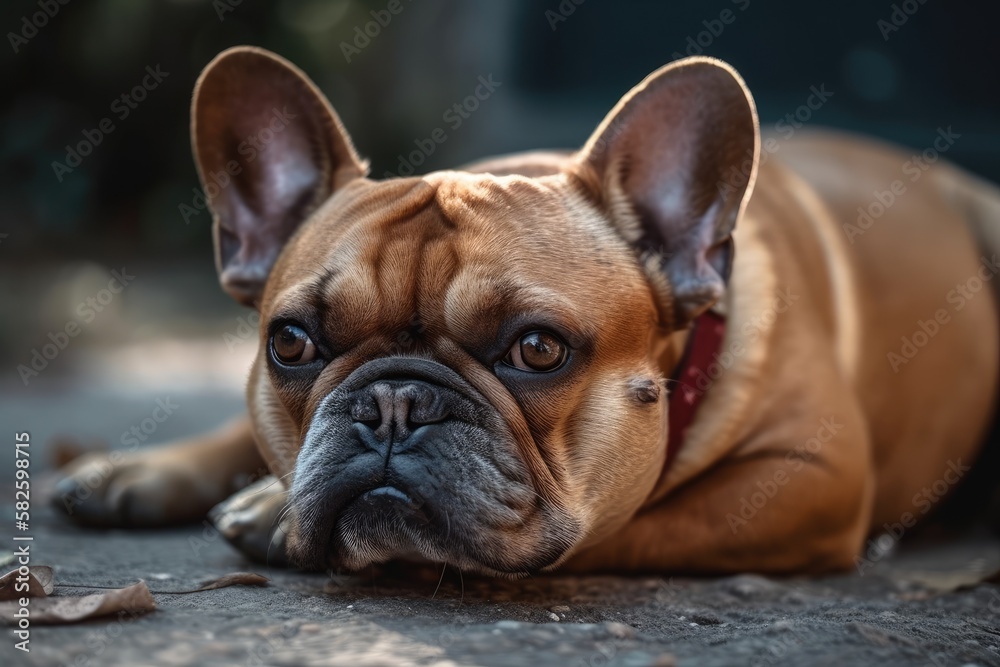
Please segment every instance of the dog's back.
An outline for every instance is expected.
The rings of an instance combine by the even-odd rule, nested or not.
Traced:
[[[831,210],[839,239],[852,269],[859,321],[858,372],[854,383],[870,423],[878,483],[874,523],[897,522],[903,513],[921,514],[938,501],[945,486],[949,492],[976,457],[995,413],[998,369],[997,289],[1000,251],[1000,191],[950,164],[943,158],[957,137],[950,129],[940,129],[925,151],[911,151],[837,132],[804,132],[779,146],[774,158],[805,180]]]

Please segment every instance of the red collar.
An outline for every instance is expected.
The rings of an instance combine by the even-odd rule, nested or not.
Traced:
[[[669,382],[668,414],[669,424],[667,456],[661,478],[671,466],[677,454],[683,445],[686,434],[705,395],[725,369],[719,354],[725,334],[726,324],[724,317],[711,311],[707,311],[695,319],[692,324],[684,353]]]

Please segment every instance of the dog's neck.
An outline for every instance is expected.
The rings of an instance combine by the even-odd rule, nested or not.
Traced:
[[[721,371],[712,368],[716,356],[725,335],[725,317],[710,310],[698,317],[690,328],[673,333],[666,339],[664,348],[659,357],[661,368],[669,370],[667,391],[668,395],[668,417],[669,421],[667,451],[664,467],[661,477],[665,475],[678,452],[683,448],[686,431],[691,424],[702,401]]]

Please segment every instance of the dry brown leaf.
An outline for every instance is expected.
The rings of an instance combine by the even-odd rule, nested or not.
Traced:
[[[982,579],[980,583],[1000,584],[1000,570],[998,570]]]
[[[937,594],[929,590],[922,590],[924,591],[919,591],[900,593],[895,595],[896,598],[903,601],[924,601],[932,598]]]
[[[991,584],[1000,585],[1000,569],[979,577],[972,581],[959,586],[954,589],[957,592],[959,592],[973,589],[982,584]]]
[[[923,593],[923,597],[919,597],[922,593],[914,592],[896,596],[902,599],[928,599],[940,595],[971,590],[983,584],[1000,584],[1000,570],[989,572],[984,575],[979,568],[966,568],[950,571],[920,572],[905,572],[896,580],[916,583],[929,589]],[[903,597],[911,594],[912,598]]]
[[[54,576],[52,568],[47,566],[31,566],[25,581],[18,582],[20,569],[12,570],[0,577],[0,601],[13,600],[23,597],[46,597],[52,593],[54,586]],[[27,590],[18,590],[17,583],[27,583]]]
[[[269,579],[259,574],[247,572],[235,572],[223,576],[205,583],[196,589],[177,591],[157,591],[157,593],[182,595],[218,589],[233,586],[243,585],[248,586],[258,586],[263,587],[268,585]]]
[[[64,624],[73,623],[119,612],[147,612],[155,609],[155,602],[145,582],[140,582],[128,587],[80,597],[49,597],[31,601],[28,606],[31,622],[39,624]],[[17,623],[18,619],[15,615],[22,607],[16,602],[0,602],[0,619],[9,624]]]
[[[243,572],[236,572],[228,574],[204,584],[200,587],[191,591],[185,591],[182,593],[190,593],[206,591],[239,585],[252,586],[267,586],[269,581],[266,577],[255,573]]]
[[[944,571],[910,571],[897,573],[894,577],[897,581],[920,584],[934,593],[949,593],[977,586],[982,580],[982,575],[974,571],[963,569]]]

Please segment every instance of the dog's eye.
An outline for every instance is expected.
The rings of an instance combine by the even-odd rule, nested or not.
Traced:
[[[546,372],[556,370],[564,364],[568,355],[567,346],[553,334],[543,331],[536,331],[524,334],[512,348],[503,362],[520,370],[535,372]]]
[[[271,338],[271,347],[274,358],[280,363],[286,365],[301,365],[313,361],[317,355],[316,347],[306,332],[300,327],[293,324],[286,324],[277,330]]]

